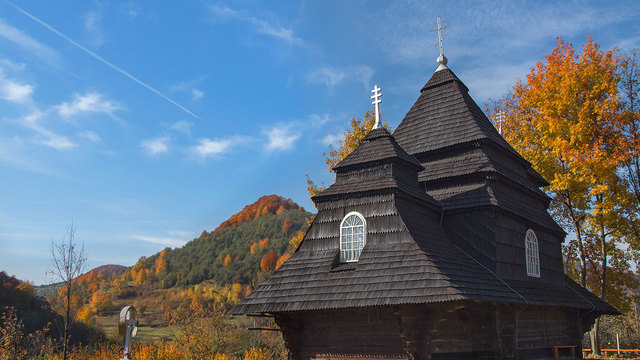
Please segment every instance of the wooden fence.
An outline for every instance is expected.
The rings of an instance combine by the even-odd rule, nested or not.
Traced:
[[[618,351],[620,352],[620,357],[631,358],[640,358],[640,349],[601,349],[601,354],[605,357],[617,357]],[[591,349],[582,349],[583,354],[583,358],[585,358],[591,354]]]

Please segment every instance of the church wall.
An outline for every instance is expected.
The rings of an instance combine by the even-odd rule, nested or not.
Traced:
[[[526,224],[523,220],[502,211],[497,223],[496,238],[496,269],[498,276],[506,280],[522,280],[548,282],[563,284],[564,280],[562,261],[561,239],[558,235],[532,223]],[[528,277],[526,270],[525,236],[528,229],[532,229],[536,234],[538,241],[540,268],[541,278]]]
[[[296,344],[293,350],[295,359],[354,359],[366,357],[391,358],[406,358],[400,331],[398,320],[391,307],[381,307],[379,308],[365,308],[325,311],[306,312],[300,315],[302,327],[295,340]]]
[[[318,212],[313,224],[309,230],[301,247],[300,251],[309,251],[333,249],[339,249],[340,225],[345,215],[353,211],[357,211],[365,217],[367,229],[366,243],[369,244],[412,241],[401,221],[394,205],[392,194],[345,198],[340,200],[321,202],[317,204]]]

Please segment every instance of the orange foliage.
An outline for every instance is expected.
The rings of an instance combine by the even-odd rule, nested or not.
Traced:
[[[258,244],[259,243],[255,242],[251,244],[250,249],[250,253],[253,254],[254,254],[256,248]]]
[[[81,321],[88,324],[93,317],[93,313],[89,307],[84,307],[77,311],[77,318]]]
[[[225,257],[223,262],[225,267],[229,266],[231,263],[232,259],[230,255],[228,253]]]
[[[292,256],[288,254],[290,253],[283,253],[285,254],[279,257],[277,262],[276,263],[276,269],[279,269],[285,261],[290,260],[288,259]]]
[[[267,195],[258,199],[255,203],[248,205],[240,212],[232,216],[227,220],[220,224],[214,231],[223,230],[231,226],[236,226],[247,221],[269,214],[276,214],[279,210],[281,214],[283,210],[298,209],[302,208],[290,199],[286,199],[277,195]]]
[[[92,312],[96,314],[102,314],[109,310],[112,305],[111,296],[107,293],[101,291],[97,291],[93,293],[93,294],[89,303],[89,306]]]
[[[252,289],[250,285],[246,285],[245,290],[244,297],[248,296],[252,293]]]
[[[293,223],[291,219],[287,217],[283,221],[282,228],[281,228],[283,233],[286,234],[287,234]]]
[[[233,283],[231,287],[231,292],[237,297],[239,297],[242,291],[242,285],[238,283]]]
[[[278,257],[278,255],[273,251],[268,252],[263,258],[260,263],[260,265],[262,272],[267,273],[272,271],[276,268],[275,267]]]
[[[284,262],[285,262],[289,259],[291,255],[289,253],[285,253],[279,258],[278,259],[276,263],[275,268],[276,269],[280,268]]]
[[[264,238],[264,239],[259,241],[258,245],[261,252],[265,251],[268,248],[269,244],[269,238]]]

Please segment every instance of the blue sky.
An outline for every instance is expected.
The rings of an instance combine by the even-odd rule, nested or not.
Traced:
[[[627,50],[640,47],[640,4],[636,1],[561,2],[527,1],[312,1],[308,2],[200,1],[127,2],[123,1],[0,1],[0,269],[38,284],[48,282],[49,243],[60,240],[71,221],[77,226],[77,240],[84,243],[91,267],[111,263],[131,265],[141,256],[180,245],[209,230],[262,195],[278,193],[314,210],[306,194],[305,173],[317,180],[331,181],[321,156],[330,143],[335,143],[353,116],[360,116],[370,107],[370,89],[378,82],[383,92],[381,111],[395,129],[437,66],[436,34],[430,31],[438,14],[447,20],[445,51],[451,69],[464,81],[479,104],[502,95],[537,62],[553,49],[558,35],[580,47],[590,33],[603,48]]]

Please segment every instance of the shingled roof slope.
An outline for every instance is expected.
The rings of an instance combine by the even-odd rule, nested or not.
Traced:
[[[345,169],[358,165],[362,165],[389,159],[397,159],[409,164],[418,169],[422,170],[423,168],[419,161],[409,154],[402,148],[398,144],[394,138],[383,126],[376,129],[372,129],[361,141],[359,145],[349,154],[336,165],[332,169],[337,172],[345,171]]]
[[[393,239],[404,239],[396,243],[389,241],[367,243],[358,262],[345,264],[344,269],[334,266],[338,251],[338,247],[323,249],[311,247],[297,252],[254,291],[232,310],[231,314],[250,314],[408,304],[466,300],[561,306],[592,310],[594,301],[589,295],[579,296],[568,286],[544,287],[550,291],[540,291],[540,287],[530,288],[525,284],[509,284],[481,265],[449,241],[443,229],[435,230],[428,213],[416,210],[414,202],[395,198],[396,215],[406,227],[402,232],[411,236],[394,236]],[[597,305],[596,311],[613,314],[617,311],[604,303]]]
[[[459,144],[472,142],[485,139],[491,140],[524,161],[521,157],[502,137],[470,96],[467,88],[450,69],[444,69],[434,73],[432,77],[423,88],[419,97],[395,131],[394,136],[402,147],[409,153],[414,155]]]

